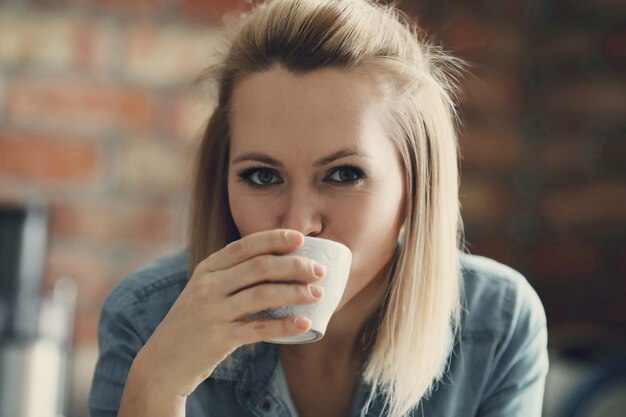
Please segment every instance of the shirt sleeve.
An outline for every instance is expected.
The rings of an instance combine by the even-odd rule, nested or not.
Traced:
[[[90,417],[113,417],[117,416],[128,373],[135,357],[145,343],[140,335],[138,319],[140,315],[139,307],[133,300],[133,296],[119,287],[112,291],[104,302],[98,326],[98,337],[99,353],[88,401],[88,406]]]
[[[491,376],[477,414],[478,417],[541,417],[545,382],[549,365],[547,347],[547,330],[545,313],[539,297],[524,278],[508,292],[506,301],[510,309],[510,326],[497,348]]]

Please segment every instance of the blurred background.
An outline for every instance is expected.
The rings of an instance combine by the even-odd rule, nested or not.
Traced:
[[[209,63],[225,26],[250,5],[245,0],[36,0],[0,1],[0,276],[0,352],[4,352],[0,372],[0,410],[19,394],[7,394],[17,378],[28,379],[18,364],[38,336],[55,342],[39,350],[46,364],[57,363],[57,410],[70,417],[87,417],[86,401],[97,356],[97,325],[102,301],[111,288],[129,273],[162,255],[184,247],[189,178],[198,137],[212,108],[213,92],[191,84],[195,76]],[[398,2],[437,42],[472,65],[461,95],[462,203],[470,252],[492,257],[521,271],[540,295],[548,317],[551,368],[547,384],[544,417],[618,416],[626,403],[626,2],[615,0],[439,0],[406,0]],[[54,415],[31,411],[22,415]],[[29,284],[11,282],[17,276]],[[49,382],[43,389],[55,390]]]

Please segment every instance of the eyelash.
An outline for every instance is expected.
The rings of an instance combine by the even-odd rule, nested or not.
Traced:
[[[269,168],[259,166],[255,167],[251,167],[241,171],[238,174],[239,180],[253,187],[260,188],[266,188],[272,186],[279,185],[282,183],[261,184],[257,184],[250,179],[252,175],[260,171],[269,171],[275,174],[276,170]],[[347,186],[354,186],[360,183],[366,179],[366,176],[362,170],[355,166],[347,164],[334,168],[329,176],[330,176],[344,169],[349,169],[358,176],[355,180],[342,182],[338,181],[331,181],[331,183]]]

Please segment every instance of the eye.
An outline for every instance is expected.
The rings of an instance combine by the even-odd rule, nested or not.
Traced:
[[[272,169],[256,167],[252,167],[242,171],[243,172],[238,173],[240,180],[250,184],[250,185],[258,187],[264,187],[270,185],[275,185],[281,182],[270,182],[275,175],[275,171]]]
[[[275,170],[261,167],[251,167],[238,173],[239,180],[248,184],[253,187],[264,188],[284,183],[283,180],[271,181],[276,178],[280,179]],[[355,185],[363,181],[366,177],[362,170],[354,166],[349,165],[345,165],[333,169],[329,175],[324,180],[339,185]]]
[[[334,169],[331,174],[326,178],[333,178],[331,182],[347,184],[355,184],[360,182],[365,179],[365,175],[361,170],[356,167],[349,165],[345,165]]]

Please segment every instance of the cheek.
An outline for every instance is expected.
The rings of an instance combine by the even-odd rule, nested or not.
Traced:
[[[269,225],[270,217],[261,215],[264,211],[262,207],[258,204],[258,199],[253,196],[249,195],[242,191],[236,186],[233,188],[229,185],[229,206],[233,220],[242,238],[243,237],[255,232],[269,229]],[[268,212],[266,207],[265,212]]]
[[[367,204],[362,204],[360,210],[354,212],[354,215],[345,219],[346,233],[350,235],[351,248],[353,252],[353,260],[349,286],[356,291],[365,286],[382,270],[392,257],[397,244],[397,239],[402,220],[401,216],[402,210],[402,203],[401,192],[385,192],[372,197]]]
[[[386,184],[382,184],[373,191],[368,193],[356,204],[354,209],[347,213],[344,220],[361,237],[356,243],[364,245],[367,248],[383,244],[394,234],[398,223],[401,219],[403,199],[402,198],[403,190],[399,187],[390,187],[391,182]]]
[[[365,228],[361,229],[362,234],[353,249],[353,273],[361,279],[371,279],[382,269],[392,256],[397,244],[397,233],[392,226],[384,229],[372,225],[369,229]]]

